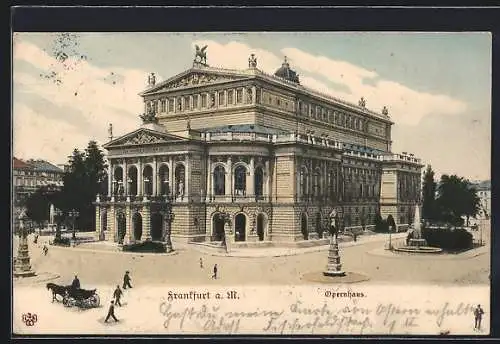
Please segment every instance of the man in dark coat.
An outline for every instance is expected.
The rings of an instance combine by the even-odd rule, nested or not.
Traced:
[[[218,272],[217,264],[215,264],[213,270],[212,280],[213,279],[217,279],[217,270]]]
[[[129,271],[126,271],[126,272],[123,279],[123,289],[132,288],[131,284],[130,283],[131,279],[129,273]]]
[[[474,329],[480,330],[481,327],[482,315],[485,313],[479,304],[474,310],[475,324]]]
[[[120,299],[123,294],[122,290],[121,290],[119,285],[118,284],[113,294],[113,296],[115,300],[115,304],[121,307],[122,306],[120,300]]]
[[[104,322],[107,322],[111,316],[116,322],[120,321],[115,317],[114,310],[114,301],[112,300],[109,307],[108,313],[106,317]]]

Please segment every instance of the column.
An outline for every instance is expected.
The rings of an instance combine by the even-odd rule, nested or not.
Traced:
[[[133,242],[132,229],[132,216],[131,212],[130,203],[127,203],[126,206],[125,216],[126,220],[126,232],[123,240],[123,244],[127,244]]]
[[[246,104],[247,103],[246,100],[247,99],[246,96],[246,87],[243,87],[242,92],[242,104]]]
[[[150,201],[148,200],[144,202],[142,214],[142,226],[143,232],[142,237],[143,241],[150,241],[151,239],[151,220]]]
[[[191,168],[190,163],[191,163],[190,158],[190,153],[186,153],[185,164],[185,171],[184,190],[184,198],[188,204],[191,197],[190,182],[190,177],[191,173],[190,172]]]
[[[114,239],[117,235],[117,227],[115,209],[114,204],[111,204],[111,205],[108,210],[107,217],[107,225],[110,231],[108,238],[108,240],[114,240]]]
[[[108,159],[108,197],[111,197],[112,195],[112,178],[113,180],[112,165],[111,160]]]
[[[214,107],[217,108],[219,107],[219,92],[217,91],[215,91],[215,102]]]
[[[124,159],[124,172],[123,174],[124,178],[123,183],[124,181],[124,190],[125,196],[127,196],[129,195],[129,191],[128,174],[128,170],[127,161],[128,160]]]
[[[177,104],[178,106],[177,102],[177,98],[175,97],[171,100],[173,100],[173,111],[174,113],[178,112],[177,109]]]
[[[269,160],[266,160],[265,163],[265,169],[264,173],[265,173],[264,179],[265,177],[264,188],[264,194],[266,201],[269,201],[270,199],[270,183],[271,179],[270,166]]]
[[[143,168],[142,161],[143,160],[139,159],[138,167],[137,180],[137,192],[138,196],[142,196],[143,194]]]
[[[231,199],[232,191],[232,181],[233,177],[232,170],[232,157],[230,156],[228,156],[227,163],[227,168],[225,182],[225,193],[227,200],[230,200]]]
[[[228,104],[227,101],[228,97],[227,99],[227,90],[222,91],[224,92],[224,104],[223,104],[226,108]]]
[[[201,95],[198,94],[194,95],[195,100],[196,98],[196,109],[199,110],[201,109],[201,101],[200,96]]]
[[[249,196],[255,199],[255,195],[254,174],[255,169],[254,166],[254,158],[253,155],[250,159],[250,163],[249,167],[250,171],[249,176],[247,192],[247,196]]]
[[[171,195],[175,195],[175,190],[174,171],[174,167],[173,160],[172,156],[169,156],[169,194]]]
[[[206,202],[210,202],[211,197],[212,193],[212,178],[213,180],[212,169],[211,158],[208,154],[207,158],[208,160],[207,165],[206,178]]]
[[[158,192],[158,184],[157,165],[157,158],[155,155],[154,160],[153,168],[152,183],[152,196],[156,197]]]
[[[256,87],[254,86],[252,86],[252,104],[255,104],[256,102]]]
[[[237,89],[235,88],[232,89],[233,95],[233,104],[231,105],[236,105],[237,101]]]

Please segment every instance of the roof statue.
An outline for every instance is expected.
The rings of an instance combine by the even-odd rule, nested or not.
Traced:
[[[249,58],[248,60],[249,66],[249,68],[256,68],[257,66],[257,58],[256,58],[254,53],[252,53]]]
[[[110,123],[108,127],[108,133],[110,141],[114,140],[113,139],[113,125]]]
[[[156,80],[155,73],[150,73],[150,75],[148,75],[148,86],[150,87],[155,86]]]
[[[154,107],[150,106],[147,111],[147,112],[139,116],[142,119],[143,123],[143,124],[154,123],[158,123],[158,119],[157,119]]]
[[[387,108],[385,105],[382,110],[382,114],[386,116],[388,116],[389,113]]]
[[[206,54],[207,45],[201,48],[197,45],[195,45],[196,50],[195,55],[194,62],[200,64],[207,66],[206,59],[207,61],[207,52]]]
[[[361,96],[361,98],[358,103],[359,106],[365,108],[366,106],[366,101],[363,96],[362,98]]]

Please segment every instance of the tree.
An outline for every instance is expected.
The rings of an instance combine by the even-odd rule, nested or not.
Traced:
[[[61,196],[62,210],[66,216],[73,209],[78,211],[79,215],[77,222],[79,228],[92,228],[94,223],[95,215],[94,209],[92,202],[96,200],[96,195],[101,191],[106,178],[106,164],[104,159],[104,155],[95,141],[90,141],[84,153],[75,148],[69,160],[69,171],[63,176],[64,185]]]
[[[435,194],[436,190],[436,184],[434,180],[434,172],[432,169],[431,165],[428,165],[424,173],[422,187],[423,200],[422,209],[422,218],[424,219],[431,220],[435,220],[436,206]]]
[[[438,188],[438,197],[436,201],[438,216],[443,221],[458,225],[463,223],[462,216],[466,216],[468,221],[469,217],[475,217],[479,210],[479,199],[477,195],[476,190],[472,187],[470,182],[462,177],[459,177],[455,175],[442,175]]]
[[[46,193],[46,187],[41,187],[28,197],[25,204],[26,208],[26,214],[28,218],[38,226],[41,232],[44,222],[49,219],[49,202]]]

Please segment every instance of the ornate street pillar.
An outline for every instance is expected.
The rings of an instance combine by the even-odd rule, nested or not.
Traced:
[[[142,226],[143,232],[142,237],[143,235],[143,240],[148,241],[152,240],[151,239],[151,219],[150,202],[151,201],[147,200],[143,202],[142,221]]]
[[[227,162],[227,169],[225,177],[225,195],[227,200],[231,200],[232,198],[232,181],[233,177],[232,168],[232,157],[228,155]]]
[[[254,174],[255,169],[254,166],[254,158],[252,155],[250,159],[250,163],[249,170],[250,168],[249,174],[248,187],[247,192],[247,196],[252,197],[254,200],[255,198],[255,193]]]
[[[207,156],[208,161],[207,163],[206,182],[206,202],[210,202],[212,193],[212,178],[213,180],[212,169],[211,158],[208,154]]]
[[[157,193],[158,187],[158,182],[157,163],[157,158],[155,155],[154,159],[154,163],[152,179],[152,196],[156,197],[158,192]]]

